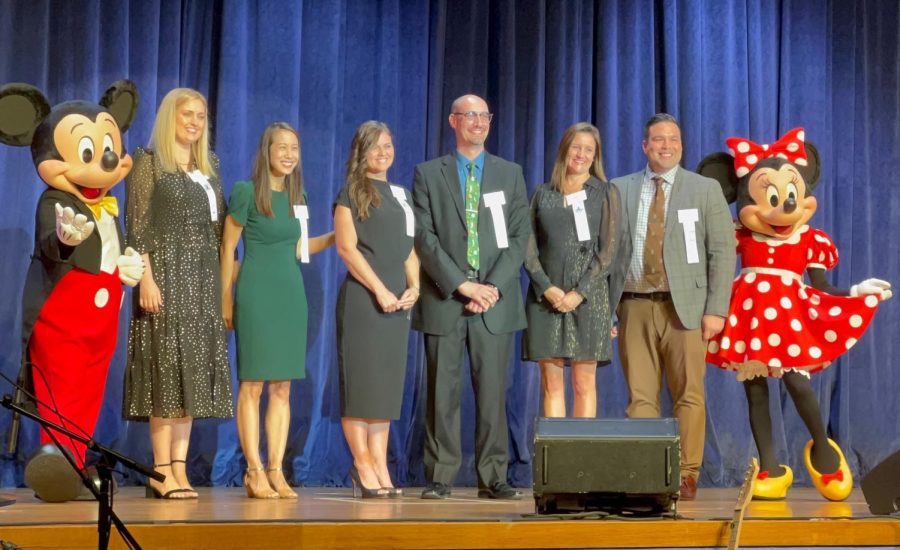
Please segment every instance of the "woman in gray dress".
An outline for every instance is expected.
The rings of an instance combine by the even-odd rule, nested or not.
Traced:
[[[341,390],[342,427],[353,457],[353,467],[350,473],[355,488],[362,487],[362,497],[399,497],[401,492],[393,486],[387,467],[387,450],[390,421],[400,416],[407,360],[407,348],[411,309],[419,295],[419,261],[413,248],[414,224],[409,190],[387,182],[387,171],[393,163],[394,153],[391,133],[383,122],[369,121],[362,124],[354,135],[347,164],[347,182],[337,199],[334,211],[335,236],[338,253],[347,266],[348,274],[340,290],[337,307],[337,337]]]
[[[171,499],[198,498],[186,475],[186,462],[193,418],[233,416],[230,368],[228,363],[219,282],[219,250],[226,207],[218,174],[218,159],[209,149],[206,99],[198,91],[180,87],[166,94],[156,116],[149,149],[136,151],[134,168],[126,180],[127,198],[126,226],[129,241],[142,255],[146,269],[134,297],[125,379],[123,414],[127,420],[149,420],[155,470],[167,476],[164,483],[149,481],[148,496]]]
[[[531,200],[532,233],[526,255],[525,267],[532,280],[526,303],[528,325],[523,344],[524,359],[539,362],[542,382],[543,414],[548,417],[564,417],[566,413],[564,377],[566,363],[570,364],[574,393],[574,417],[596,417],[596,370],[598,363],[609,364],[612,354],[612,312],[616,308],[609,301],[608,276],[618,243],[620,206],[618,192],[605,178],[601,158],[601,143],[598,129],[589,123],[578,123],[569,127],[563,135],[549,183],[540,185]]]

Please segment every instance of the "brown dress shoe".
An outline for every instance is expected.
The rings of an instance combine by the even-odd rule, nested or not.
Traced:
[[[696,483],[697,483],[695,478],[689,476],[683,478],[681,482],[680,489],[680,500],[693,500],[696,498],[697,488]]]

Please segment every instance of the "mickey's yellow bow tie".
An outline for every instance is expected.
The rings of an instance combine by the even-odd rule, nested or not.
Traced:
[[[100,221],[101,215],[101,210],[105,210],[112,216],[117,217],[119,213],[118,203],[116,198],[112,196],[105,196],[97,204],[89,204],[87,205],[93,213],[96,220]]]

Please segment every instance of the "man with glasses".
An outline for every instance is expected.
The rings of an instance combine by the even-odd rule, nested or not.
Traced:
[[[413,320],[413,328],[425,334],[428,381],[427,426],[425,457],[427,485],[421,498],[447,499],[461,463],[460,427],[460,401],[465,350],[468,354],[476,404],[476,465],[480,498],[519,499],[522,495],[507,483],[508,439],[505,400],[507,373],[514,333],[526,326],[519,276],[530,231],[526,190],[521,166],[487,153],[484,148],[492,117],[483,98],[467,94],[453,101],[448,121],[455,134],[456,152],[416,165],[413,196],[417,224],[415,246],[422,265],[421,292]]]
[[[702,461],[705,431],[705,394],[704,390],[706,342],[722,330],[728,309],[736,260],[734,232],[730,213],[719,184],[714,180],[686,170],[679,165],[682,157],[681,128],[671,115],[659,113],[646,122],[642,147],[648,161],[644,170],[612,180],[622,195],[623,217],[631,237],[623,239],[622,253],[614,264],[610,284],[612,295],[623,294],[617,310],[619,321],[619,353],[629,391],[628,417],[660,417],[661,375],[665,372],[673,403],[673,413],[678,420],[681,440],[681,499],[695,499],[697,478]]]

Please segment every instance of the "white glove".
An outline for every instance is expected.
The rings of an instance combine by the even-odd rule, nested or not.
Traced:
[[[133,248],[127,247],[122,255],[118,256],[117,263],[120,281],[124,284],[131,287],[136,286],[142,277],[145,267],[141,255],[136,252]]]
[[[82,214],[75,214],[74,210],[70,207],[63,208],[59,203],[55,203],[56,221],[56,233],[59,240],[64,244],[70,246],[76,246],[80,244],[85,240],[93,233],[95,226],[94,222],[87,221],[87,217]]]
[[[892,298],[891,284],[886,281],[874,278],[870,278],[850,287],[850,295],[853,296],[868,295],[873,294],[878,296],[881,301],[882,301]]]

